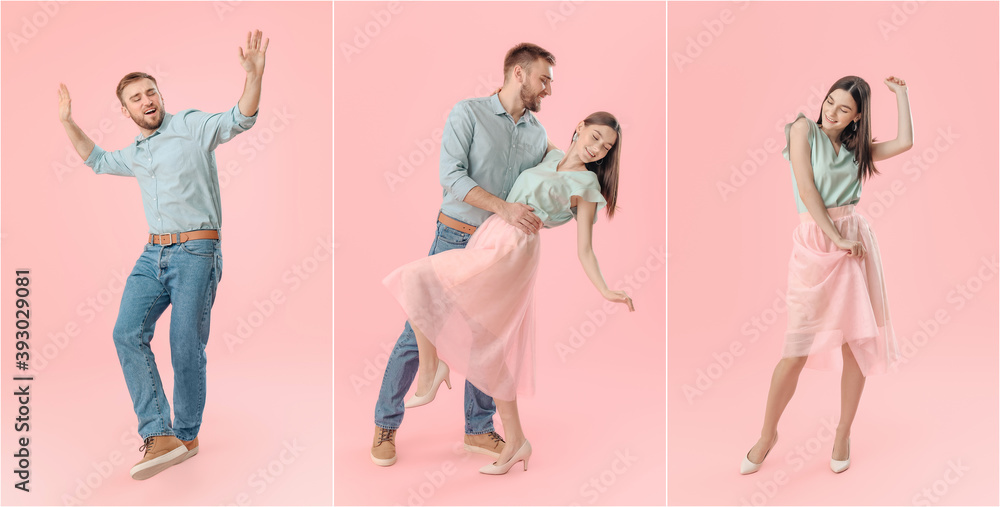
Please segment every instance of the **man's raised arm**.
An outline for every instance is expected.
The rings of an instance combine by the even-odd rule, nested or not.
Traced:
[[[87,166],[91,167],[96,174],[110,174],[124,176],[134,176],[130,166],[130,158],[121,151],[107,152],[95,145],[94,141],[76,124],[71,115],[71,99],[66,85],[61,83],[59,90],[59,117],[75,150]]]
[[[77,153],[83,160],[87,160],[95,146],[95,144],[75,122],[72,118],[71,113],[71,101],[68,89],[65,84],[60,83],[59,94],[59,117]]]
[[[245,116],[254,116],[258,109],[261,91],[261,84],[265,63],[265,54],[270,39],[264,39],[261,44],[262,32],[258,30],[254,32],[248,32],[246,52],[241,46],[239,50],[239,59],[242,66],[247,73],[244,90],[238,104],[240,112]]]

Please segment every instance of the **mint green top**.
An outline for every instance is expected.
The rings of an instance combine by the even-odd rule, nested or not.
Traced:
[[[835,152],[833,145],[829,138],[814,121],[807,118],[809,126],[808,139],[811,149],[811,161],[815,186],[827,208],[859,203],[862,185],[858,175],[859,166],[854,160],[854,155],[842,144],[838,153]],[[792,181],[797,208],[799,213],[807,212],[808,210],[800,198],[794,172],[792,168]],[[782,152],[785,159],[791,162],[789,157],[790,131],[792,123],[785,125],[786,146]],[[806,117],[800,112],[796,119]]]
[[[607,205],[601,193],[597,175],[589,170],[575,171],[556,171],[557,164],[564,156],[564,152],[555,148],[545,155],[541,163],[520,173],[506,199],[507,202],[519,202],[534,207],[534,212],[543,222],[543,227],[551,228],[565,223],[576,216],[576,207],[570,207],[571,197],[575,195],[586,201],[597,203],[598,212]],[[594,224],[597,220],[597,215],[595,211]]]

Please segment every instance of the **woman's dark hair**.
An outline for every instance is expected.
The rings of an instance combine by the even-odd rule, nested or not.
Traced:
[[[871,93],[869,85],[865,80],[857,76],[845,76],[834,83],[830,88],[824,102],[834,90],[839,89],[847,91],[853,98],[861,115],[856,130],[851,125],[842,131],[840,138],[843,146],[854,154],[854,161],[859,167],[858,176],[859,180],[863,181],[879,173],[875,167],[872,158],[872,144],[875,140],[871,137],[870,106],[870,99]],[[821,127],[823,113],[821,106],[820,115],[816,122]]]
[[[614,213],[617,209],[616,205],[618,184],[619,164],[622,140],[622,134],[619,122],[613,114],[603,111],[593,113],[583,120],[585,125],[603,125],[615,130],[617,137],[616,141],[606,155],[599,161],[584,164],[588,170],[595,173],[601,188],[600,192],[606,201],[606,211],[609,219],[613,218]]]

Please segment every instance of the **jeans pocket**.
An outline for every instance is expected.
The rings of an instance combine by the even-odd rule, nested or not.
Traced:
[[[441,224],[438,231],[438,240],[453,248],[464,248],[472,235],[450,228]]]
[[[215,258],[216,282],[217,286],[221,281],[223,270],[223,258],[221,252],[221,248],[216,250]]]
[[[190,240],[179,245],[184,252],[194,255],[205,257],[215,257],[216,244],[217,240],[211,239],[200,239],[196,240]]]

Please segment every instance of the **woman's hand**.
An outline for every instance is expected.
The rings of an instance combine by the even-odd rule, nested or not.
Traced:
[[[849,251],[848,255],[862,259],[866,256],[866,250],[862,242],[849,240],[842,238],[835,242],[836,246],[841,249]]]
[[[625,291],[617,291],[607,290],[602,293],[603,297],[609,301],[626,304],[631,312],[635,311],[632,300]]]
[[[902,91],[905,92],[907,89],[906,84],[904,80],[898,77],[890,76],[883,81],[892,92],[897,94]]]

